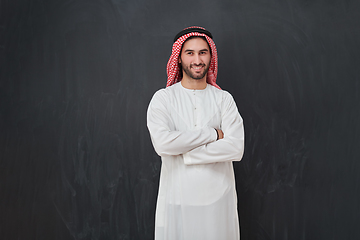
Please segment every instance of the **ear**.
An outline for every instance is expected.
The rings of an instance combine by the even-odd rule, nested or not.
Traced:
[[[179,64],[181,64],[181,56],[179,56],[178,61]]]

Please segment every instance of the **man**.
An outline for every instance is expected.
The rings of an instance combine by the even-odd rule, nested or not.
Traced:
[[[244,137],[243,122],[238,112],[235,102],[229,93],[220,89],[216,83],[217,71],[217,51],[210,32],[201,27],[191,27],[183,30],[175,37],[171,56],[167,65],[167,72],[168,76],[167,87],[156,92],[149,105],[147,116],[147,124],[155,150],[161,157],[162,163],[157,204],[155,224],[155,240],[239,240],[239,225],[237,211],[237,199],[232,161],[240,161],[242,157],[244,148]]]

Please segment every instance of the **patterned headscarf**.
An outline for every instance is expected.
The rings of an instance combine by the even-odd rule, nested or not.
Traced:
[[[191,36],[196,36],[205,37],[210,47],[211,53],[211,58],[206,81],[210,84],[220,89],[221,89],[216,83],[217,74],[218,68],[218,60],[216,47],[212,37],[211,33],[204,28],[195,26],[186,28],[176,35],[172,49],[172,53],[169,60],[167,64],[167,74],[168,78],[166,87],[170,86],[180,81],[181,81],[181,69],[178,61],[181,51],[183,43]]]

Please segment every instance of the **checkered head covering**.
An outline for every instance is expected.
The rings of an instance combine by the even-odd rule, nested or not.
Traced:
[[[212,37],[211,33],[204,28],[195,26],[192,26],[184,29],[175,36],[174,43],[172,49],[172,53],[167,64],[167,74],[168,78],[166,87],[170,86],[180,81],[181,81],[181,68],[178,60],[181,52],[182,46],[189,37],[194,36],[205,37],[210,47],[211,53],[211,58],[206,81],[210,84],[220,89],[221,89],[216,83],[217,74],[218,68],[218,60],[216,47]]]

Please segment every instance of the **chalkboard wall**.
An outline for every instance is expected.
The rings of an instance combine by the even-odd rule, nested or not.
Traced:
[[[212,32],[219,53],[219,69],[218,84],[234,96],[245,124],[246,146],[243,161],[234,164],[237,186],[242,240],[311,240],[360,239],[360,2],[355,0],[215,0],[183,1],[155,0],[7,0],[0,3],[0,239],[92,240],[99,239],[153,239],[154,216],[161,160],[154,152],[146,126],[146,110],[153,93],[166,85],[166,64],[171,52],[172,40],[176,33],[187,26],[200,25]]]

